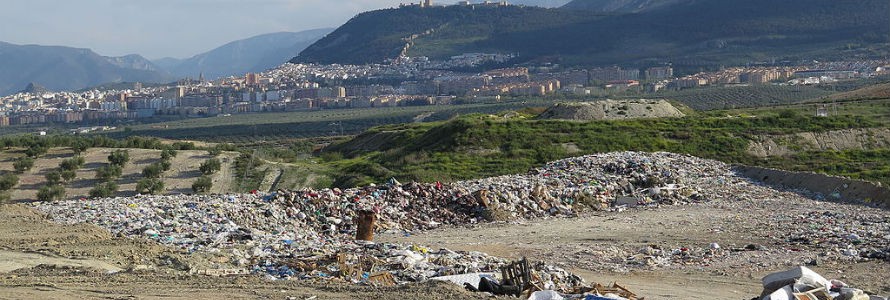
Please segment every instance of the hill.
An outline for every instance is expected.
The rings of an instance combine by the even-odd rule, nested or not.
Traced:
[[[168,75],[160,72],[143,58],[135,55],[118,58],[101,56],[88,49],[81,49],[56,46],[18,45],[0,42],[0,73],[0,95],[7,95],[21,90],[31,83],[38,84],[55,91],[74,90],[111,82],[165,82],[173,79]]]
[[[890,2],[877,0],[852,1],[808,0],[761,0],[728,2],[712,0],[702,0],[683,5],[671,5],[630,14],[600,13],[582,10],[511,6],[456,6],[425,8],[411,7],[373,11],[360,14],[302,52],[291,62],[344,63],[375,63],[396,57],[408,46],[407,55],[443,58],[469,52],[510,53],[519,54],[519,61],[548,60],[570,65],[645,64],[652,61],[671,61],[679,68],[745,63],[773,58],[797,59],[818,57],[824,59],[853,56],[881,44],[886,53],[885,44],[890,36],[885,14],[890,8]]]
[[[587,10],[596,12],[613,13],[633,13],[647,11],[684,3],[690,2],[690,0],[574,0],[561,7],[567,9],[574,9]]]
[[[179,77],[187,77],[196,78],[203,72],[205,78],[212,79],[235,75],[242,75],[248,72],[260,72],[282,64],[325,35],[330,33],[332,29],[317,29],[299,32],[281,32],[261,35],[229,43],[209,51],[184,60],[179,60],[167,58],[156,61],[157,65],[162,66],[167,70]]]
[[[537,6],[550,8],[561,7],[571,1],[569,0],[515,0],[510,2],[511,4],[522,5],[533,6]]]

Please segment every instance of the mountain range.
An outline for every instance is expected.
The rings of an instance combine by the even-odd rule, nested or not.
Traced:
[[[279,65],[287,61],[309,45],[331,31],[331,29],[317,29],[300,32],[282,32],[262,35],[229,43],[204,53],[185,59],[166,58],[152,61],[135,54],[118,57],[102,56],[89,49],[84,49],[58,46],[18,45],[0,42],[0,96],[12,94],[23,90],[28,86],[42,86],[49,90],[58,91],[78,90],[105,84],[125,82],[164,83],[187,77],[197,78],[202,72],[208,80],[233,75],[242,75],[247,72],[259,72]]]
[[[558,9],[514,6],[505,7],[478,5],[470,7],[453,6],[428,8],[410,7],[372,11],[360,14],[299,54],[291,62],[346,63],[356,64],[377,62],[396,57],[407,47],[408,56],[424,56],[439,58],[474,52],[519,54],[516,62],[547,61],[570,65],[644,64],[648,62],[671,62],[693,68],[745,63],[777,58],[798,59],[840,59],[860,53],[871,53],[875,47],[882,53],[887,53],[890,29],[887,25],[886,11],[890,11],[890,1],[880,0],[843,1],[825,0],[753,0],[741,1],[711,0],[575,0]]]
[[[67,90],[74,90],[109,82],[131,81],[150,82],[161,82],[174,80],[170,75],[158,71],[156,67],[145,59],[137,55],[130,55],[122,57],[104,57],[88,49],[54,46],[18,45],[0,42],[0,78],[0,95],[7,95],[21,90],[33,83],[54,91]]]
[[[201,73],[208,79],[215,79],[235,75],[242,75],[247,72],[260,72],[278,66],[292,58],[304,49],[333,30],[334,29],[316,29],[299,32],[282,32],[266,34],[232,42],[209,51],[183,60],[168,58],[153,61],[153,63],[178,77],[198,78]]]

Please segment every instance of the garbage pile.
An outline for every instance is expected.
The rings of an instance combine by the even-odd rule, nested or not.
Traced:
[[[557,161],[525,174],[445,184],[397,183],[342,190],[338,189],[283,191],[269,194],[148,196],[41,203],[35,206],[59,223],[94,223],[118,235],[145,238],[193,252],[199,251],[226,254],[233,265],[279,278],[325,278],[343,272],[342,265],[366,265],[347,279],[354,281],[368,281],[377,272],[391,272],[396,282],[421,281],[440,276],[496,270],[505,261],[482,254],[427,249],[411,245],[367,244],[355,241],[356,219],[360,212],[371,211],[377,215],[376,231],[401,231],[424,230],[452,224],[468,224],[496,220],[498,213],[506,219],[576,215],[579,209],[606,209],[617,206],[699,201],[704,199],[698,189],[706,185],[723,184],[732,176],[728,168],[720,163],[677,154],[625,152],[590,156]],[[571,277],[553,268],[541,268],[552,278]],[[629,197],[635,200],[625,203],[615,201]]]
[[[763,278],[763,285],[764,289],[760,297],[751,300],[790,300],[794,299],[813,300],[886,300],[886,298],[874,295],[869,295],[862,290],[850,287],[844,282],[837,280],[829,280],[817,273],[805,267],[797,267],[787,271],[770,274]]]
[[[360,216],[370,213],[377,219],[373,231],[403,233],[452,225],[576,215],[584,210],[615,210],[644,205],[668,205],[737,198],[756,186],[734,174],[726,164],[679,154],[620,152],[572,158],[553,162],[524,174],[504,176],[444,184],[399,183],[393,179],[387,184],[348,189],[282,191],[266,194],[147,196],[38,203],[36,207],[61,224],[92,223],[105,228],[117,235],[152,240],[191,252],[211,253],[222,256],[230,265],[274,278],[327,279],[361,283],[387,285],[474,273],[495,273],[508,262],[482,253],[431,249],[415,245],[371,243],[356,240]],[[559,268],[535,264],[533,270],[546,289],[570,295],[587,286],[573,275]],[[627,259],[626,263],[659,264],[666,260],[689,260],[691,250],[651,248]],[[877,251],[881,237],[859,233],[861,244]],[[719,249],[710,249],[705,255],[720,255]],[[788,233],[793,235],[798,227],[790,227]],[[877,257],[884,252],[867,252]],[[842,228],[837,233],[851,232]]]

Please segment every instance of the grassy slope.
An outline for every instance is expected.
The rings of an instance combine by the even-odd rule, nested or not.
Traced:
[[[791,157],[766,160],[757,159],[745,152],[749,139],[754,136],[811,131],[815,132],[842,129],[887,126],[890,122],[890,100],[846,104],[837,117],[821,118],[810,117],[814,105],[789,106],[785,109],[761,109],[711,112],[678,119],[577,122],[531,119],[527,116],[507,120],[484,115],[466,116],[453,121],[436,124],[387,126],[376,128],[354,139],[382,138],[381,132],[387,133],[391,142],[371,152],[354,151],[356,145],[348,143],[332,146],[326,156],[330,164],[339,171],[334,185],[349,186],[382,181],[392,176],[407,180],[432,181],[449,181],[524,172],[530,168],[557,159],[586,154],[616,151],[666,151],[684,153],[728,162],[761,165],[801,170],[812,170],[890,182],[890,152],[883,150],[856,150],[822,153],[805,152]],[[737,117],[725,117],[730,113]]]

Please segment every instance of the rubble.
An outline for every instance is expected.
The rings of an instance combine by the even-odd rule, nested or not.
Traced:
[[[786,271],[770,274],[763,278],[763,285],[764,289],[761,295],[760,299],[765,300],[788,300],[792,299],[813,300],[859,300],[882,299],[881,297],[867,295],[864,291],[847,286],[847,284],[837,280],[830,280],[826,279],[819,274],[805,267],[801,266]]]
[[[666,153],[619,152],[564,159],[521,174],[442,184],[399,183],[393,180],[383,185],[349,189],[282,191],[266,194],[139,196],[134,197],[38,203],[34,205],[58,223],[94,223],[117,235],[151,240],[191,252],[211,253],[225,257],[228,264],[207,269],[229,269],[231,265],[276,279],[326,279],[383,286],[474,273],[498,273],[509,262],[482,253],[432,249],[421,246],[370,242],[374,232],[409,233],[446,226],[461,226],[493,221],[511,221],[557,217],[574,217],[589,211],[603,210],[620,211],[629,207],[651,207],[720,201],[730,202],[777,196],[779,192],[755,184],[736,175],[727,164],[685,155]],[[783,229],[772,237],[779,244],[806,244],[849,259],[890,259],[890,218],[876,219],[874,215],[853,213],[836,217],[837,212],[807,209],[782,213],[762,221],[766,227]],[[654,244],[634,254],[615,248],[623,266],[667,266],[681,264],[705,264],[712,259],[738,253],[778,248],[753,244],[738,246],[717,241],[695,247],[667,248]],[[566,270],[543,264],[534,264],[529,268],[538,278],[536,290],[573,294],[589,286]],[[835,222],[839,217],[849,222]]]

